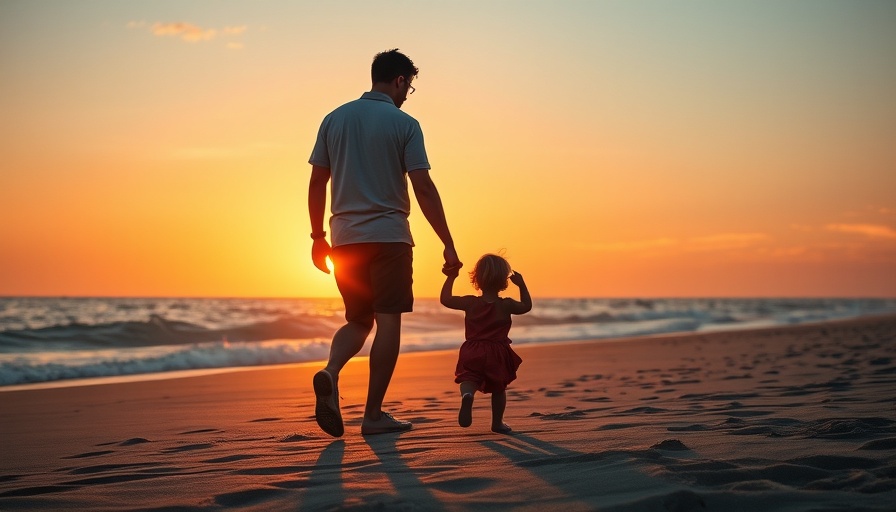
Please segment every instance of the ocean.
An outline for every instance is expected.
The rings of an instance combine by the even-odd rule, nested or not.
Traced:
[[[0,391],[25,387],[74,385],[88,379],[93,383],[126,378],[134,380],[169,377],[185,371],[202,371],[321,361],[327,358],[331,336],[343,323],[341,299],[156,298],[26,298],[0,297]],[[619,341],[635,336],[742,329],[796,324],[896,312],[896,299],[674,299],[536,298],[531,313],[515,317],[510,336],[514,344],[551,343],[593,339]],[[414,312],[403,316],[402,352],[457,349],[463,340],[463,313],[442,308],[437,299],[417,299]]]

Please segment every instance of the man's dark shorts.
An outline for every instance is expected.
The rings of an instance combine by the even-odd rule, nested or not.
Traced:
[[[392,314],[412,311],[413,306],[412,277],[412,246],[405,243],[360,243],[334,247],[331,254],[337,286],[343,298],[346,310],[345,317],[347,321],[370,321],[374,313]]]

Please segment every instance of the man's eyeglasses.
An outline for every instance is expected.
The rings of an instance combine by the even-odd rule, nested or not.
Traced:
[[[409,95],[414,93],[415,92],[415,88],[409,82],[408,85],[409,91]]]

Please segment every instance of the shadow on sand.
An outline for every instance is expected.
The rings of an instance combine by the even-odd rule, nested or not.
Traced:
[[[420,510],[437,511],[447,510],[442,502],[432,494],[427,487],[404,461],[397,447],[398,434],[388,434],[376,436],[365,436],[364,439],[381,463],[380,469],[390,480],[395,490],[398,494],[396,501],[385,504],[391,506],[399,505],[403,503]]]

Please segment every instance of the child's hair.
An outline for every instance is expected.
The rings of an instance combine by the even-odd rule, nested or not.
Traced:
[[[486,254],[479,259],[474,268],[470,273],[470,280],[475,289],[480,290],[485,290],[504,291],[508,286],[508,279],[512,270],[508,261],[500,256],[492,254]]]

